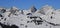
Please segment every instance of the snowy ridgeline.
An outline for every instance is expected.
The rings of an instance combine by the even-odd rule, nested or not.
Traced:
[[[33,5],[30,9],[26,10],[21,10],[15,7],[11,7],[10,9],[0,8],[0,27],[3,28],[60,28],[60,10],[56,10],[51,6],[45,5],[47,6],[43,6],[40,10],[37,10]]]

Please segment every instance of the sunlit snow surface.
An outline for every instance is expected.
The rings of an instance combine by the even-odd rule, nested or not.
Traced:
[[[43,7],[41,10],[37,10],[37,11],[36,10],[34,11],[35,8],[33,7],[30,10],[23,10],[22,12],[21,10],[17,10],[17,8],[16,7],[13,7],[11,10],[8,10],[5,13],[1,13],[1,15],[0,15],[0,23],[2,23],[0,24],[0,28],[3,28],[3,25],[4,27],[8,27],[8,24],[10,28],[12,25],[16,25],[18,28],[60,28],[60,11],[59,10],[55,10],[50,7],[46,5],[46,6]],[[31,12],[31,10],[33,11]],[[33,10],[32,10],[33,9]],[[36,12],[35,11],[36,11]],[[2,24],[2,25],[1,24]]]

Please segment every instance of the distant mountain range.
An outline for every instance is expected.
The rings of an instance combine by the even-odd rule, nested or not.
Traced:
[[[58,9],[59,10],[55,10],[52,6],[46,5],[44,6],[39,10],[34,7],[36,6],[32,6],[30,9],[26,10],[22,10],[16,7],[12,7],[8,9],[4,8],[0,8],[0,24],[1,28],[60,28],[60,10]]]

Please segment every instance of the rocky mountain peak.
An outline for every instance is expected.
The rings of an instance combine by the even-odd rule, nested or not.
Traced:
[[[54,9],[52,8],[54,7],[47,5],[43,6],[38,12],[44,14],[48,11],[52,10],[51,11]]]
[[[33,6],[30,8],[31,12],[36,12],[38,10],[34,7],[36,6]]]

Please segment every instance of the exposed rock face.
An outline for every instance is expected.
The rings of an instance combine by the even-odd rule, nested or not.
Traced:
[[[5,13],[6,11],[6,9],[4,8],[0,8],[0,13]]]
[[[34,7],[36,6],[33,6],[30,8],[32,13],[36,12],[38,10]]]
[[[10,10],[10,14],[8,16],[10,17],[11,14],[15,14],[18,10],[16,7],[12,7]]]
[[[51,6],[45,5],[47,6],[44,6],[40,9],[42,10],[37,10],[33,5],[30,9],[30,11],[28,10],[19,10],[18,8],[14,7],[13,7],[9,10],[2,8],[0,8],[0,27],[5,28],[60,28],[60,10],[54,10]]]
[[[21,14],[24,14],[24,12],[25,11],[21,10]]]
[[[10,11],[12,13],[14,13],[19,10],[15,7],[12,7]]]

